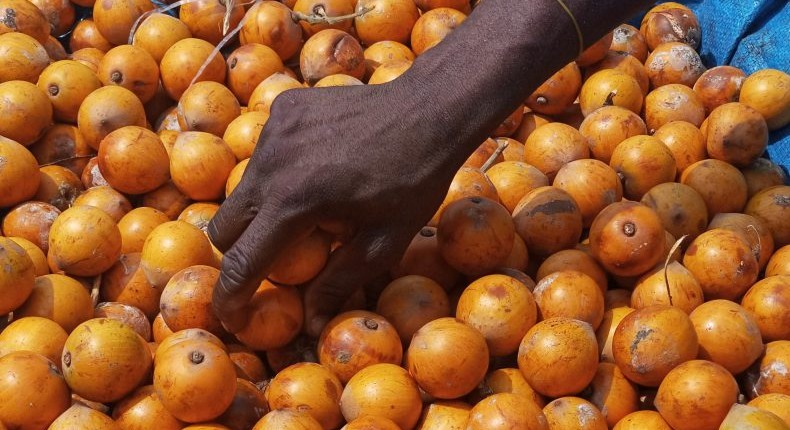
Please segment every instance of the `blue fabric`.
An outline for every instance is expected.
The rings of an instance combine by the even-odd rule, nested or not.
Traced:
[[[702,30],[702,42],[699,50],[701,58],[708,68],[720,65],[731,65],[742,69],[747,75],[764,68],[774,68],[790,74],[790,3],[786,0],[682,0],[678,2],[686,5],[696,13]],[[790,125],[771,133],[767,154],[770,159],[784,168],[786,172],[790,171]],[[638,27],[642,16],[634,19],[632,24]]]

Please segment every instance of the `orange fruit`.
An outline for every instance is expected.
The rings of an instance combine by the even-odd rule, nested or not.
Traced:
[[[240,105],[233,93],[221,83],[210,81],[202,81],[189,86],[183,93],[178,103],[177,114],[179,125],[182,131],[199,131],[213,134],[220,137],[224,134],[229,124],[240,115]]]
[[[222,56],[218,53],[213,53],[214,45],[204,40],[192,37],[179,40],[172,45],[164,54],[159,64],[161,81],[163,87],[172,100],[179,100],[192,82],[211,81],[223,83],[226,77],[226,68]],[[197,73],[205,62],[209,63],[196,79]],[[210,61],[205,61],[213,54]]]
[[[748,76],[743,82],[738,101],[755,109],[763,116],[770,130],[780,129],[790,122],[790,75],[786,72],[775,69],[762,69]]]
[[[232,404],[237,387],[234,366],[225,350],[213,343],[197,340],[186,340],[158,353],[153,375],[153,385],[160,400],[167,410],[181,421],[193,423],[212,420],[221,415]]]
[[[739,390],[736,382],[732,375],[720,365],[704,360],[691,360],[676,367],[670,371],[659,387],[655,400],[656,409],[673,429],[681,430],[688,429],[702,430],[709,429],[713,430],[718,429],[732,405],[736,403]]]
[[[106,86],[95,90],[86,96],[79,108],[77,116],[77,122],[80,132],[91,147],[98,150],[101,142],[109,133],[122,127],[132,125],[142,127],[146,127],[146,118],[143,105],[137,95],[122,86]]]
[[[49,242],[49,252],[59,268],[70,274],[81,276],[95,276],[110,268],[117,260],[120,255],[121,245],[120,231],[112,217],[102,210],[91,206],[74,206],[61,213],[51,226]]]
[[[264,279],[250,300],[249,305],[249,320],[246,326],[236,334],[238,340],[254,350],[267,351],[285,346],[298,335],[302,328],[304,317],[304,312],[301,299],[295,287],[287,286],[278,286]]]
[[[356,5],[356,12],[366,9],[370,9],[367,13],[354,17],[354,27],[357,35],[364,45],[370,46],[377,42],[390,41],[405,44],[409,42],[412,30],[420,15],[417,6],[414,1],[402,0],[357,0]]]
[[[489,351],[492,356],[505,356],[517,351],[520,343],[526,333],[537,321],[537,316],[536,300],[526,285],[509,276],[496,274],[482,277],[474,281],[463,290],[457,304],[455,316],[458,320],[478,330],[484,337]]]
[[[270,47],[259,43],[247,43],[234,50],[228,57],[226,61],[227,67],[227,86],[239,100],[242,105],[247,105],[253,91],[259,83],[273,74],[284,71],[284,65],[277,52]]]
[[[365,415],[378,416],[392,420],[401,428],[413,428],[420,417],[422,406],[422,402],[417,384],[407,371],[398,365],[387,363],[380,363],[371,365],[361,370],[347,382],[341,396],[340,403],[343,416],[349,422]]]
[[[113,48],[106,52],[100,62],[96,73],[103,85],[116,85],[121,86],[131,91],[139,98],[142,103],[147,103],[153,98],[159,86],[159,68],[157,62],[145,49],[132,45],[125,44]]]
[[[154,4],[145,0],[134,0],[130,1],[118,0],[109,0],[105,1],[99,1],[94,3],[92,17],[95,22],[97,29],[106,40],[113,45],[119,45],[128,44],[130,37],[131,29],[138,18],[146,12],[154,9]]]
[[[82,323],[73,330],[66,341],[62,356],[62,363],[65,380],[73,391],[82,397],[95,402],[111,402],[121,399],[143,383],[152,367],[152,358],[146,342],[129,326],[108,318],[95,318]]]
[[[37,353],[26,351],[17,351],[0,357],[0,374],[2,379],[0,394],[0,421],[10,428],[46,428],[64,411],[71,405],[70,390],[61,373],[55,365],[45,357]],[[29,389],[35,385],[35,390]]]
[[[47,52],[42,44],[32,37],[20,32],[9,32],[11,33],[0,34],[0,59],[6,66],[0,72],[0,82],[5,82],[15,80],[20,80],[35,83],[40,73],[49,64],[50,60]]]
[[[59,274],[51,274],[36,278],[34,287],[27,301],[15,311],[15,315],[21,317],[31,316],[44,317],[56,322],[68,333],[81,323],[93,317],[93,304],[87,289],[78,280]]]
[[[530,329],[522,340],[517,356],[518,366],[528,383],[536,392],[549,397],[558,397],[578,393],[592,381],[595,375],[598,359],[598,347],[595,333],[589,324],[575,319],[558,317],[540,321]]]
[[[37,192],[41,179],[41,175],[36,158],[22,145],[13,140],[0,137],[0,157],[5,161],[4,166],[0,173],[0,207],[10,207],[31,199]],[[8,232],[6,224],[9,215],[5,216],[3,229]]]
[[[293,57],[302,46],[303,29],[292,17],[290,8],[280,2],[268,0],[254,4],[247,12],[247,18],[239,34],[239,39],[242,45],[250,43],[259,43],[270,47],[279,55],[282,60],[287,60]]]
[[[418,56],[442,41],[446,36],[463,22],[467,16],[464,12],[448,7],[439,7],[426,11],[418,18],[413,27],[410,38],[410,43],[413,51]]]
[[[43,12],[39,9],[35,3],[22,0],[4,0],[0,5],[0,34],[12,32],[20,32],[32,37],[42,44],[46,41],[51,29],[46,17]]]
[[[223,32],[223,28],[226,18],[229,30],[235,28],[243,18],[245,11],[244,5],[240,3],[220,1],[221,0],[200,0],[183,4],[179,9],[178,17],[187,27],[190,31],[193,37],[208,41],[213,45],[217,45],[226,36]]]
[[[174,44],[182,39],[191,38],[192,34],[187,26],[182,21],[175,17],[162,13],[152,13],[140,23],[134,34],[132,44],[133,45],[147,51],[157,64],[161,61],[166,51]]]
[[[23,145],[27,146],[39,139],[51,124],[53,119],[53,107],[45,92],[32,83],[19,80],[12,80],[5,82],[0,82],[0,110],[3,114],[3,121],[0,125],[0,136],[13,140]]]

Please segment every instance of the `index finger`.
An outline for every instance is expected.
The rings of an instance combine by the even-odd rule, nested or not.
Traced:
[[[267,273],[279,251],[292,243],[300,236],[300,232],[307,228],[300,213],[283,211],[278,208],[269,207],[260,211],[239,238],[224,255],[220,275],[214,290],[212,300],[215,313],[231,333],[239,332],[247,323],[245,307]]]

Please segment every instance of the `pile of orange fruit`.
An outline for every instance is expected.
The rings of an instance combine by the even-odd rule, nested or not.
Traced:
[[[204,232],[219,205],[238,183],[278,94],[291,88],[387,83],[400,75],[473,12],[469,0],[319,0],[275,1],[191,0],[181,2],[177,18],[146,0],[0,0],[0,315],[0,429],[467,430],[526,429],[789,429],[790,421],[790,190],[785,172],[763,156],[771,132],[790,123],[790,74],[770,68],[748,75],[734,66],[705,67],[697,53],[702,32],[694,12],[677,3],[663,3],[647,12],[639,29],[623,23],[540,86],[464,163],[432,221],[417,234],[378,292],[357,290],[316,340],[303,334],[303,285],[318,275],[339,242],[320,228],[281,254],[250,302],[250,323],[236,335],[227,333],[212,310],[211,299],[222,257]],[[76,7],[92,8],[91,17],[76,22]]]

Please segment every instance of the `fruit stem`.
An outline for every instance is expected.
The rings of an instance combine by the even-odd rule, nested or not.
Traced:
[[[636,227],[634,223],[630,221],[624,223],[623,228],[623,233],[628,237],[633,237],[636,231]]]
[[[235,6],[235,0],[219,0],[220,3],[225,6],[226,10],[223,19],[223,23],[222,34],[223,36],[227,35],[229,29],[232,12]]]
[[[375,321],[371,319],[365,319],[364,322],[365,327],[371,330],[376,330],[378,327],[378,323]]]
[[[94,308],[96,307],[98,302],[99,296],[100,287],[102,278],[102,274],[98,274],[94,279],[90,296],[91,296],[92,302]]]
[[[332,17],[326,15],[325,9],[319,5],[312,14],[307,15],[300,12],[292,12],[293,19],[296,21],[305,21],[309,24],[313,25],[318,24],[323,24],[332,25],[361,16],[373,10],[375,7],[365,7],[351,14],[336,16]]]
[[[98,155],[96,154],[89,154],[85,155],[78,155],[52,161],[47,163],[41,164],[39,164],[39,167],[49,166],[51,165],[55,165],[62,162],[70,161],[78,159],[95,157]]]
[[[176,8],[182,5],[196,2],[198,0],[179,0],[169,5],[162,7],[157,8],[147,11],[140,15],[134,23],[130,31],[128,40],[128,44],[131,45],[133,44],[134,36],[139,25],[146,19],[150,16],[156,13],[163,13]]]
[[[205,357],[205,356],[202,352],[198,351],[192,351],[190,355],[190,361],[194,364],[200,364],[204,361]]]
[[[507,140],[501,139],[503,140],[497,139],[498,144],[497,148],[481,167],[481,171],[484,173],[492,166],[494,165],[496,160],[502,153],[506,149],[509,144]]]
[[[225,45],[238,33],[239,33],[246,21],[249,15],[245,14],[236,27],[224,36],[222,40],[217,44],[209,55],[205,60],[191,81],[189,87],[193,85],[203,73],[210,63]],[[189,0],[194,1],[196,0]]]
[[[689,235],[684,235],[676,241],[668,253],[664,263],[663,270],[666,289],[670,306],[672,307],[673,303],[668,276],[668,266],[672,256],[678,249],[682,243]]]
[[[752,248],[752,252],[757,260],[760,260],[761,252],[762,247],[760,233],[753,224],[749,224],[746,226],[746,230],[755,236],[756,240],[756,244]]]
[[[614,105],[614,104],[613,100],[616,95],[616,91],[611,91],[607,96],[603,104],[603,106],[610,106]]]

